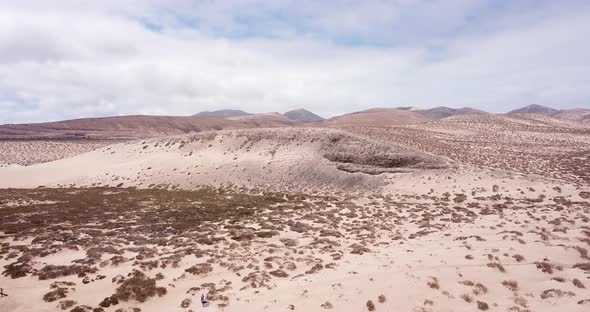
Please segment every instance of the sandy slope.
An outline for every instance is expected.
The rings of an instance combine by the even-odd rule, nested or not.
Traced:
[[[266,190],[317,191],[324,190],[364,190],[382,187],[383,177],[375,174],[388,171],[400,171],[409,172],[426,168],[440,168],[446,166],[445,162],[432,156],[354,136],[341,131],[322,129],[253,129],[235,131],[213,132],[193,135],[132,142],[108,146],[92,152],[53,162],[18,168],[0,168],[0,187],[29,187],[62,185],[89,186],[162,187],[169,188],[192,189],[202,186],[252,188],[260,188]]]

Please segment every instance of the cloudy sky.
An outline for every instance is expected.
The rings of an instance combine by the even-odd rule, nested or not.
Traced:
[[[83,117],[134,114],[188,115],[205,110],[232,108],[254,112],[283,111],[302,107],[327,116],[374,107],[418,106],[474,107],[494,112],[502,112],[533,103],[561,108],[590,107],[590,1],[464,0],[331,1],[281,0],[200,1],[178,0],[109,0],[93,1],[69,0],[36,1],[0,1],[0,123],[36,122]]]

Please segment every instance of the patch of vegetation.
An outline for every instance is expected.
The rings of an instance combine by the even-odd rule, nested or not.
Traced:
[[[139,302],[145,302],[148,298],[156,296],[164,296],[167,292],[166,288],[156,286],[156,280],[148,277],[142,272],[135,269],[132,273],[129,273],[128,277],[121,281],[121,283],[117,288],[115,294],[112,296],[121,301],[126,301],[135,300]]]

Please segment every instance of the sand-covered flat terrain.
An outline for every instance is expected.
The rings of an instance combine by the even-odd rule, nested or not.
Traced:
[[[250,195],[204,190],[198,192],[94,188],[72,189],[4,190],[0,207],[2,241],[3,288],[10,294],[0,301],[5,311],[55,311],[85,306],[110,311],[139,307],[143,311],[172,310],[176,311],[201,310],[199,296],[206,293],[212,303],[206,310],[242,311],[323,310],[362,311],[372,304],[377,311],[464,311],[485,310],[512,311],[554,311],[556,306],[572,311],[587,311],[590,297],[590,259],[587,252],[590,240],[590,204],[586,193],[575,194],[557,189],[524,190],[490,189],[438,196],[430,194],[396,194],[363,197],[290,195],[280,194]]]
[[[80,140],[0,140],[0,167],[4,167],[10,165],[30,165],[38,163],[42,163],[70,157],[85,153],[113,143],[112,141]]]
[[[485,116],[446,119],[422,125],[381,128],[365,127],[339,129],[303,128],[227,130],[137,140],[104,146],[49,162],[0,168],[0,287],[8,296],[0,298],[0,311],[325,311],[556,311],[588,311],[590,305],[590,187],[588,183],[587,130],[582,127],[512,117],[493,121],[498,135],[488,134]],[[207,295],[210,305],[202,308],[200,295]]]

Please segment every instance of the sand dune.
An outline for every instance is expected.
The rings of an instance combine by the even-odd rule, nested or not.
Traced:
[[[202,186],[214,186],[260,188],[268,190],[313,190],[328,189],[345,190],[375,188],[380,186],[382,178],[377,175],[386,172],[408,172],[446,167],[445,162],[433,156],[351,135],[341,131],[322,129],[294,129],[257,129],[215,132],[130,142],[108,146],[92,152],[53,162],[18,168],[0,168],[0,175],[4,177],[0,183],[0,187],[28,187],[65,185],[88,186],[133,186],[137,187],[160,186],[170,188],[192,189]]]

